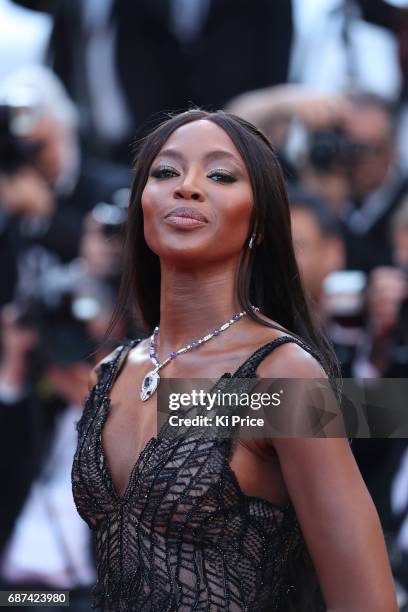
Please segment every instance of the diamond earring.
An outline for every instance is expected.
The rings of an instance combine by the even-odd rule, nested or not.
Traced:
[[[248,248],[251,249],[253,248],[256,236],[256,233],[253,233],[251,236],[248,244]]]

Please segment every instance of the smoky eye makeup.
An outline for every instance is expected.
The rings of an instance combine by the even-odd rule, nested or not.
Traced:
[[[231,170],[224,167],[216,167],[210,169],[205,172],[205,176],[215,182],[227,184],[236,182],[240,176],[240,172],[236,170]],[[160,162],[153,164],[148,176],[153,178],[160,179],[174,178],[180,176],[183,171],[177,168],[173,165],[165,162]]]
[[[150,171],[149,176],[156,178],[170,178],[174,177],[179,176],[180,172],[173,166],[164,163],[160,163],[152,167]]]
[[[215,168],[207,172],[206,176],[216,182],[229,183],[235,183],[238,179],[235,173],[228,170],[224,168]]]

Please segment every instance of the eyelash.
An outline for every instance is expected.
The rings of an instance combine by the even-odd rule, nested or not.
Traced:
[[[179,176],[179,172],[174,168],[170,166],[161,166],[152,170],[150,175],[154,178],[160,179],[173,178]],[[220,179],[216,179],[215,182],[232,183],[236,182],[236,177],[231,173],[221,169],[216,169],[207,174],[207,177],[212,179],[215,177],[220,177]]]
[[[218,180],[215,182],[233,183],[237,180],[235,176],[229,172],[219,169],[217,169],[212,171],[207,175],[210,178],[214,178],[212,177],[217,176],[221,177],[221,180]]]
[[[166,178],[172,178],[179,175],[179,174],[173,167],[169,166],[161,166],[152,170],[150,175],[155,178],[161,179]]]

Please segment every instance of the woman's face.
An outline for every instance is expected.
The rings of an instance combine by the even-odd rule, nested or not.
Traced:
[[[253,205],[253,196],[249,177],[244,163],[234,144],[223,129],[208,120],[199,120],[180,127],[171,135],[151,165],[148,179],[142,195],[145,239],[150,248],[161,258],[188,264],[210,262],[237,257],[242,250],[248,236]]]

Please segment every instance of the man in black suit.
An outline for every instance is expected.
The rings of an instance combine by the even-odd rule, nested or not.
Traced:
[[[189,31],[182,23],[182,14],[177,13],[186,3],[169,0],[143,0],[136,2],[125,0],[115,5],[118,27],[117,48],[118,68],[123,86],[134,115],[136,125],[142,125],[148,117],[157,112],[184,108],[190,103],[218,108],[239,93],[269,85],[286,82],[292,38],[292,25],[291,2],[284,0],[260,0],[253,2],[246,0],[214,0],[205,2],[205,13],[195,17],[200,22]]]
[[[392,109],[378,96],[363,93],[350,97],[351,109],[343,126],[346,136],[354,148],[354,153],[350,153],[348,161],[348,176],[350,187],[350,198],[343,208],[341,214],[345,225],[347,253],[347,268],[363,270],[368,273],[377,266],[392,265],[392,241],[388,228],[391,217],[408,191],[408,180],[399,166],[396,151]]]
[[[345,268],[370,273],[375,267],[392,265],[392,243],[389,231],[389,223],[392,215],[408,191],[408,178],[399,162],[395,141],[395,119],[392,107],[378,95],[367,92],[361,92],[341,98],[341,112],[331,112],[326,121],[317,130],[312,126],[309,132],[309,142],[300,171],[301,180],[308,188],[324,197],[339,216],[343,225],[347,256]]]
[[[80,2],[76,0],[60,0],[56,4],[54,28],[51,44],[53,66],[82,110],[87,130],[95,129],[95,100],[111,94],[111,89],[120,87],[134,127],[122,138],[127,144],[134,132],[142,134],[159,119],[159,113],[184,109],[191,104],[219,108],[238,93],[287,81],[293,30],[291,0],[147,0],[117,0]],[[100,75],[93,74],[89,61],[100,29],[104,28],[105,51],[100,45],[100,53],[108,53],[107,45],[111,45],[110,61],[100,62],[95,69]],[[51,3],[46,0],[18,0],[20,4],[36,9],[50,10]],[[93,22],[88,8],[98,4],[105,8]],[[115,112],[116,99],[110,106],[111,112]],[[117,74],[117,84],[112,77],[112,69]],[[129,149],[122,152],[129,158]],[[111,4],[111,12],[106,8]]]

